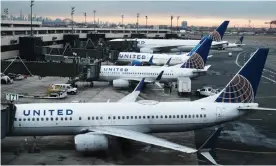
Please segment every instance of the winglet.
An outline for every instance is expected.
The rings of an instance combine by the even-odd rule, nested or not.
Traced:
[[[141,78],[143,79],[139,82],[134,91],[141,91],[144,84],[144,82],[145,78]]]
[[[143,87],[145,78],[142,78],[141,80],[137,85],[133,92],[129,94],[123,98],[117,101],[118,102],[122,103],[125,102],[135,102],[141,91]]]
[[[225,126],[222,126],[218,128],[207,140],[198,150],[198,154],[199,153],[202,155],[213,164],[217,165],[217,163],[210,153],[210,151],[214,149],[216,145],[218,137],[219,137],[221,132],[224,127]]]
[[[159,81],[160,81],[164,72],[164,71],[165,70],[161,71],[159,75],[157,77],[155,82],[154,82],[159,88],[163,88],[162,87]]]
[[[161,71],[159,75],[157,76],[156,81],[160,81],[164,72],[164,71],[165,70]]]
[[[209,53],[212,41],[213,40],[207,37],[203,42],[204,43],[200,44],[198,48],[193,52],[191,52],[192,55],[190,57],[181,67],[182,68],[187,68],[200,69],[204,69],[205,64]]]
[[[151,56],[151,58],[149,60],[149,64],[152,65],[153,63],[153,56]]]
[[[170,62],[172,58],[173,57],[169,58],[165,65],[163,66],[169,66],[170,64]]]
[[[210,33],[209,37],[213,39],[213,40],[218,42],[221,41],[228,26],[229,22],[230,21],[224,21],[223,23],[212,32]]]

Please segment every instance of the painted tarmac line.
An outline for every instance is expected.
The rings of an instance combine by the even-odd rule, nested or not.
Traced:
[[[241,67],[243,66],[239,65],[238,61],[239,57],[241,54],[246,52],[247,51],[242,51],[244,52],[241,52],[237,55],[236,60],[236,65],[240,67]],[[262,75],[262,77],[274,83],[276,83],[276,80],[274,80],[268,77]]]

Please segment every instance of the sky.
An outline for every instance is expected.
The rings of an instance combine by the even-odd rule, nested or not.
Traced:
[[[223,0],[219,1],[48,1],[39,1],[37,0],[34,2],[33,13],[39,16],[49,17],[53,19],[58,18],[64,19],[65,18],[70,18],[71,6],[75,7],[74,21],[84,22],[84,12],[87,12],[87,21],[89,22],[93,21],[93,10],[96,10],[96,20],[113,22],[117,23],[121,22],[121,15],[124,15],[124,23],[136,23],[136,14],[140,12],[139,24],[145,24],[146,20],[144,16],[148,16],[148,25],[170,25],[170,16],[174,15],[173,25],[177,24],[176,16],[180,16],[179,21],[179,26],[182,21],[187,21],[189,26],[191,25],[200,26],[216,26],[224,20],[230,20],[230,26],[240,27],[249,25],[249,20],[251,20],[250,25],[256,27],[269,27],[263,23],[276,19],[276,1],[227,1]],[[1,1],[1,13],[5,7],[9,9],[9,14],[15,15],[19,15],[21,10],[26,17],[30,11],[30,1],[10,1]]]

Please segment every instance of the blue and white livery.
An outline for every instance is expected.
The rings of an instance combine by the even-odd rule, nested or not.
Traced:
[[[185,153],[200,153],[214,164],[217,164],[209,152],[214,137],[209,138],[207,142],[201,147],[197,149],[177,144],[151,135],[148,133],[169,132],[180,132],[194,130],[208,127],[228,122],[257,111],[276,111],[276,109],[258,107],[258,103],[254,103],[254,97],[255,97],[262,72],[268,53],[268,49],[262,48],[257,50],[249,60],[219,94],[202,99],[190,102],[162,102],[147,100],[141,100],[137,102],[127,102],[91,103],[48,103],[26,104],[15,104],[15,112],[13,128],[9,134],[10,136],[67,135],[75,135],[74,142],[77,151],[84,152],[89,151],[106,150],[110,147],[108,137],[118,137],[141,142],[175,150]],[[44,110],[54,110],[53,113],[41,114]],[[222,128],[220,128],[212,135],[217,137]],[[40,114],[33,114],[34,110],[39,110]]]
[[[185,52],[190,51],[201,41],[199,40],[189,40],[169,39],[113,39],[115,40],[110,40],[111,42],[114,41],[126,41],[124,40],[131,41],[137,41],[138,43],[137,45],[140,49],[140,53],[148,53],[161,52],[159,51],[166,52]],[[226,41],[221,41],[229,23],[229,21],[225,21],[215,30],[209,35],[214,41],[212,44],[211,48],[214,49],[222,49],[229,43]]]

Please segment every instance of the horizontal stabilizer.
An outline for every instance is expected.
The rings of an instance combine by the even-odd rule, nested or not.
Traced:
[[[272,108],[257,107],[239,107],[238,110],[241,111],[276,111],[276,109]]]
[[[207,72],[208,70],[211,66],[212,65],[208,65],[203,68],[205,69],[199,69],[192,72],[195,73]]]

